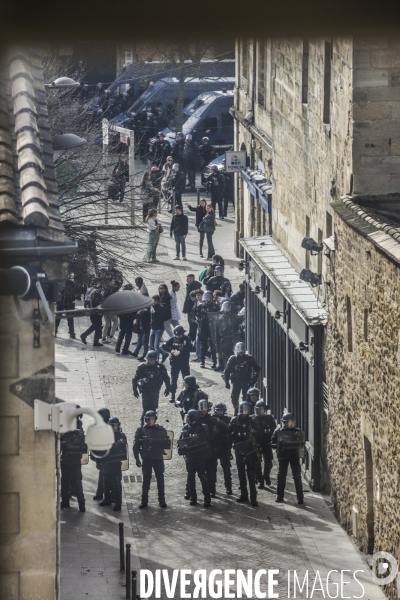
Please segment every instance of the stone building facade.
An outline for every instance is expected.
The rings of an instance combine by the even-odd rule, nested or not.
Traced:
[[[248,158],[247,170],[236,176],[235,242],[237,255],[244,256],[249,293],[260,295],[248,256],[243,250],[251,242],[239,243],[240,239],[266,235],[276,246],[276,261],[281,253],[299,273],[305,268],[315,275],[312,291],[328,315],[321,346],[321,367],[317,384],[320,401],[320,433],[321,488],[331,492],[341,523],[366,552],[389,550],[400,559],[400,550],[395,515],[398,505],[399,486],[396,462],[396,411],[399,400],[399,315],[398,311],[400,227],[399,183],[400,171],[399,131],[400,121],[399,69],[400,49],[398,42],[384,39],[366,40],[346,38],[242,39],[236,42],[236,98],[232,113],[235,118],[235,150],[246,150]],[[292,330],[291,313],[300,309],[286,294],[285,315],[274,316],[301,352],[310,351],[313,342],[297,339]],[[313,238],[324,250],[313,253],[301,247],[304,237]],[[272,261],[265,274],[268,279],[276,268]],[[290,385],[286,385],[286,399],[290,406]],[[265,306],[270,313],[276,308],[268,301]]]

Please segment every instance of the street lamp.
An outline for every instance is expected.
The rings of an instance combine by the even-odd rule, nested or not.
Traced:
[[[77,134],[66,133],[61,135],[57,136],[52,139],[52,146],[54,151],[59,151],[72,149],[80,147],[86,144],[87,140],[78,136]]]

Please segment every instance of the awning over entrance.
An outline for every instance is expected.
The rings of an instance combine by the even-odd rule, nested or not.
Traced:
[[[267,182],[264,175],[259,171],[254,171],[247,169],[240,172],[240,175],[245,182],[248,189],[255,198],[259,200],[261,206],[267,213],[271,213],[272,195],[272,188],[271,184]]]
[[[324,325],[327,321],[327,314],[317,297],[314,294],[308,284],[300,279],[298,273],[276,245],[270,236],[264,236],[244,239],[239,240],[241,244],[253,260],[275,285],[288,302],[300,315],[308,325]]]

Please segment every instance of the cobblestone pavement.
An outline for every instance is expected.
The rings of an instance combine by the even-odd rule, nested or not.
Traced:
[[[62,511],[62,531],[61,580],[62,600],[125,598],[124,577],[118,570],[118,521],[124,521],[126,535],[132,547],[134,569],[202,569],[243,569],[280,569],[276,591],[282,599],[287,597],[287,570],[296,570],[301,582],[308,569],[310,576],[309,593],[297,591],[297,598],[323,598],[319,583],[311,596],[315,571],[319,570],[322,579],[332,569],[364,570],[363,578],[358,575],[366,590],[363,598],[376,599],[384,598],[380,589],[372,583],[368,567],[334,518],[330,508],[319,494],[312,493],[306,486],[305,506],[297,507],[293,484],[290,478],[285,504],[275,504],[273,489],[259,491],[259,506],[239,505],[234,501],[239,492],[236,470],[233,463],[234,496],[226,496],[224,489],[222,472],[218,472],[217,495],[210,509],[204,509],[201,503],[194,508],[183,498],[186,478],[184,459],[174,451],[173,458],[165,464],[167,510],[158,508],[156,482],[152,482],[148,509],[139,510],[141,490],[141,470],[136,467],[132,455],[132,441],[141,413],[140,399],[133,398],[131,380],[139,364],[135,359],[116,354],[112,345],[97,349],[68,339],[66,327],[62,322],[56,347],[57,396],[65,400],[77,400],[96,409],[106,405],[120,419],[130,445],[130,469],[123,473],[125,501],[121,513],[114,513],[107,507],[102,510],[92,498],[96,488],[97,472],[92,462],[83,468],[87,512],[83,515],[74,508]],[[159,283],[180,278],[182,283],[180,298],[182,306],[186,273],[198,273],[204,262],[197,255],[197,235],[194,231],[194,218],[190,217],[190,235],[188,241],[188,262],[170,261],[175,254],[173,242],[165,235],[158,256],[161,262],[150,267],[147,280],[151,293],[155,292]],[[216,234],[216,252],[228,257],[226,275],[233,283],[234,290],[242,279],[233,255],[232,227],[233,211],[225,222],[220,221]],[[208,368],[200,369],[197,363],[191,363],[191,371],[198,379],[201,388],[206,389],[212,402],[224,401],[231,408],[229,393],[222,384],[221,375]],[[161,393],[158,422],[174,432],[176,440],[181,430],[181,418],[179,412]],[[347,571],[341,597],[361,596],[361,588]],[[86,326],[86,319],[78,319],[75,326],[78,336]],[[329,582],[339,581],[337,574],[332,573]],[[160,219],[169,225],[169,215]],[[276,463],[272,475],[276,481]],[[268,591],[262,582],[261,591]],[[334,596],[336,592],[333,587],[330,592]]]

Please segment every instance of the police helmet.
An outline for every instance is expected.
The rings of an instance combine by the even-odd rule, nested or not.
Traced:
[[[109,419],[108,424],[111,425],[117,424],[119,425],[121,424],[118,417],[113,417]]]
[[[216,172],[218,172],[218,166],[214,164],[212,166],[211,164],[210,170]]]
[[[215,272],[223,272],[223,267],[219,265],[215,267]]]
[[[180,166],[178,163],[174,163],[173,165],[173,169],[178,168],[179,170]]]
[[[256,395],[260,396],[260,390],[258,388],[254,387],[253,388],[249,388],[247,392],[247,397],[250,397],[252,395]]]
[[[152,418],[155,418],[153,419],[157,420],[157,416],[155,411],[151,410],[148,411],[147,410],[144,417],[146,421]]]
[[[183,381],[187,384],[189,388],[195,388],[197,384],[196,379],[194,376],[189,376],[186,376]]]
[[[281,421],[283,422],[294,421],[294,415],[292,413],[288,412],[287,412],[283,414]]]
[[[129,97],[128,93],[127,92],[123,92],[122,95],[123,98],[125,99]]]
[[[131,118],[136,118],[137,114],[136,112],[131,112],[130,114]]]
[[[178,132],[176,137],[179,138],[177,137],[182,137],[184,138],[185,136],[186,135],[182,132]]]
[[[180,325],[179,325],[174,328],[174,334],[177,336],[183,336],[185,332],[185,329]]]
[[[186,140],[192,140],[192,134],[187,134],[186,136]]]
[[[146,113],[147,118],[154,118],[154,117],[153,113],[149,112]]]
[[[262,400],[258,400],[255,405],[255,413],[258,414],[263,414],[259,412],[261,408],[262,410],[263,408],[265,414],[268,408],[267,404]]]
[[[109,270],[105,267],[101,267],[99,270],[99,274],[102,273],[107,273],[108,271]]]
[[[203,295],[203,299],[205,300],[209,299],[212,300],[213,295],[211,291],[206,291]]]
[[[165,136],[164,132],[160,131],[157,135],[157,137],[165,137]]]
[[[249,403],[247,402],[243,402],[239,404],[238,409],[238,414],[241,415],[241,414],[245,415],[249,415],[250,413],[251,408]]]
[[[123,288],[125,290],[133,290],[133,285],[130,283],[128,283],[124,285]]]
[[[103,419],[105,423],[109,423],[108,422],[110,418],[110,412],[108,408],[102,408],[98,410],[98,414],[100,414]]]
[[[235,352],[245,352],[245,344],[242,342],[238,342],[235,346]]]
[[[158,360],[157,359],[157,352],[153,350],[151,350],[147,352],[146,357],[147,360],[152,359]]]
[[[111,98],[109,102],[111,103],[109,104],[115,104],[115,99]]]
[[[187,416],[190,420],[191,422],[195,421],[199,421],[200,417],[198,410],[192,409],[190,409],[187,414]]]
[[[223,411],[225,415],[227,408],[225,404],[225,403],[220,402],[222,403],[217,403],[214,407],[214,412]]]
[[[202,140],[203,143],[208,142],[209,142],[209,138],[207,137],[203,137]]]
[[[210,409],[208,400],[204,399],[201,399],[198,403],[198,411],[200,412],[207,409],[207,411]]]
[[[226,301],[224,302],[223,302],[221,307],[221,311],[231,312],[231,303],[227,301]]]
[[[98,89],[102,89],[103,85],[102,83],[98,83],[97,86]]]

